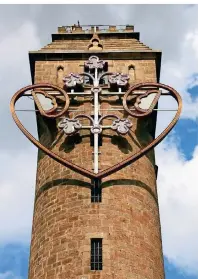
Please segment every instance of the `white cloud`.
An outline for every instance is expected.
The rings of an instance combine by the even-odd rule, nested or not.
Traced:
[[[190,161],[185,161],[185,157],[178,148],[176,142],[175,133],[174,140],[168,143],[166,140],[156,148],[156,157],[159,168],[158,179],[158,190],[162,229],[163,251],[169,260],[184,271],[188,273],[198,274],[198,257],[197,259],[198,243],[197,239],[198,229],[197,215],[198,209],[198,190],[197,186],[198,176],[197,172],[198,160],[198,145],[194,151],[193,157]],[[198,116],[198,98],[194,98],[186,91],[197,84],[198,62],[198,22],[193,20],[193,15],[198,7],[196,6],[185,12],[185,16],[178,13],[181,22],[186,23],[179,41],[176,41],[177,46],[176,48],[174,38],[167,43],[172,43],[172,52],[178,51],[179,55],[172,55],[167,52],[162,61],[161,78],[161,82],[169,85],[176,89],[181,94],[183,101],[182,118],[196,120]],[[172,119],[175,113],[161,112],[158,114],[157,133],[163,130]],[[162,97],[159,104],[159,108],[176,108],[176,103],[170,98],[166,98]],[[173,29],[175,34],[181,31],[180,26],[176,32],[173,22]],[[168,31],[166,28],[163,33],[165,38]],[[180,139],[180,135],[177,135],[178,139]],[[166,48],[166,44],[162,49]]]
[[[23,21],[23,25],[10,29],[2,38],[0,45],[0,72],[1,90],[0,99],[1,103],[0,118],[0,125],[3,132],[1,135],[1,146],[0,159],[2,163],[0,171],[0,222],[1,226],[0,235],[0,243],[4,243],[16,241],[29,242],[30,238],[33,207],[34,186],[36,173],[36,150],[18,130],[11,117],[9,109],[10,100],[13,94],[20,88],[31,83],[29,66],[28,51],[40,48],[40,41],[36,32],[36,27],[34,23],[30,21]],[[35,118],[24,116],[21,118],[30,121],[30,132],[35,126]]]
[[[0,231],[0,242],[29,241],[31,230],[33,207],[34,185],[36,174],[36,150],[29,143],[25,146],[27,139],[17,131],[8,111],[10,98],[16,90],[30,83],[30,76],[28,56],[28,50],[36,50],[41,47],[40,42],[44,38],[50,38],[50,34],[55,31],[58,25],[77,23],[78,18],[82,24],[100,23],[102,19],[105,24],[135,24],[135,31],[140,31],[141,41],[156,49],[162,49],[163,56],[161,82],[172,86],[182,94],[184,105],[182,117],[195,120],[198,115],[198,100],[194,99],[187,93],[187,89],[198,83],[195,75],[198,71],[198,26],[197,15],[198,9],[197,5],[189,7],[180,5],[110,5],[86,8],[87,6],[56,5],[52,7],[48,5],[40,6],[38,10],[32,5],[29,10],[26,4],[25,10],[12,8],[12,16],[8,17],[2,12],[0,29],[4,32],[0,45],[1,62],[0,67],[1,95],[0,93],[2,115],[0,116],[1,128],[4,132],[1,136],[1,145],[5,150],[1,151],[0,160],[3,164],[0,177],[0,224],[4,227]],[[163,246],[165,255],[177,265],[198,274],[197,261],[198,242],[197,238],[198,228],[196,214],[198,210],[197,201],[198,195],[196,186],[197,182],[198,148],[194,151],[194,156],[190,161],[186,161],[173,142],[170,146],[165,140],[157,149],[157,161],[159,168],[158,188],[163,238]],[[158,118],[158,130],[162,130],[172,118],[171,114],[163,112]],[[166,108],[174,107],[174,103],[166,98],[159,106]],[[16,279],[11,272],[0,274],[0,279]],[[45,19],[51,17],[50,21]],[[119,16],[113,18],[115,14]]]
[[[179,92],[182,97],[183,102],[183,106],[182,117],[191,119],[195,120],[198,116],[198,97],[193,97],[187,90],[191,88],[197,84],[197,78],[196,74],[198,74],[198,23],[197,28],[190,32],[186,33],[185,37],[181,42],[181,54],[178,60],[169,60],[165,61],[162,65],[162,69],[161,80],[162,83],[168,84],[174,88]],[[167,101],[167,106],[169,104]]]
[[[9,106],[10,100],[14,93],[22,87],[26,86],[31,84],[30,71],[29,64],[28,51],[31,50],[38,49],[40,46],[40,41],[37,35],[36,28],[35,24],[30,21],[26,21],[17,29],[8,33],[6,37],[5,35],[0,43],[0,74],[1,89],[0,100],[1,104],[0,117],[0,125],[2,130],[5,131],[1,135],[1,149],[8,149],[8,153],[13,151],[15,148],[15,151],[22,146],[22,142],[18,143],[17,140],[20,136],[15,137],[21,133],[16,133],[16,127],[11,117]],[[28,120],[30,124],[31,130],[35,129],[35,120],[32,116],[27,117],[27,114],[21,113],[22,120]],[[25,109],[29,100],[30,99],[26,99],[26,106],[23,106]],[[26,147],[27,140],[24,140],[24,144]],[[15,139],[13,142],[13,134]]]
[[[37,157],[36,152],[36,148],[32,146],[24,150],[18,154],[14,156],[10,153],[1,151],[0,157],[0,161],[2,162],[1,168],[0,185],[0,222],[1,226],[0,235],[0,243],[16,242],[20,241],[29,243],[30,239],[33,209],[34,191],[36,175],[36,161]]]
[[[170,261],[174,263],[174,264],[187,272],[198,274],[198,256],[197,258],[198,244],[197,238],[198,232],[198,224],[197,220],[198,204],[198,189],[197,185],[198,177],[197,169],[198,163],[198,145],[194,151],[193,158],[189,161],[185,161],[184,157],[178,150],[174,141],[169,142],[165,141],[156,148],[157,158],[157,163],[159,167],[158,180],[158,190],[160,211],[162,230],[163,247],[164,253]]]
[[[0,57],[1,61],[0,66],[0,80],[3,86],[3,94],[0,95],[1,100],[1,104],[6,102],[10,100],[11,96],[15,93],[13,90],[17,91],[20,87],[27,85],[31,82],[30,75],[28,52],[30,50],[38,49],[40,46],[40,41],[37,35],[36,28],[35,24],[29,21],[25,21],[17,30],[13,30],[13,31],[4,36],[0,43]]]
[[[160,82],[171,86],[179,92],[183,100],[183,107],[181,117],[195,120],[198,116],[198,97],[193,99],[187,90],[198,83],[197,78],[195,74],[198,74],[198,23],[197,19],[198,9],[198,5],[124,5],[107,5],[108,13],[119,14],[119,24],[132,23],[135,27],[135,31],[140,32],[140,39],[141,41],[154,49],[162,50],[162,61]],[[164,112],[158,115],[157,133],[165,128],[169,124],[173,117],[174,113]],[[174,107],[174,101],[169,98],[164,98],[162,97],[158,108],[170,108]]]

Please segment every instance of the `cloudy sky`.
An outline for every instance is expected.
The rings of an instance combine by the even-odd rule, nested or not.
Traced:
[[[173,87],[182,95],[184,105],[182,116],[176,127],[167,139],[156,148],[157,163],[159,167],[158,180],[158,190],[162,230],[163,250],[165,262],[166,279],[193,279],[198,278],[198,178],[198,77],[198,5],[75,5],[0,5],[0,74],[1,90],[0,125],[1,129],[0,160],[2,164],[0,170],[0,279],[27,279],[27,273],[32,220],[37,150],[22,134],[11,119],[9,108],[9,104],[11,97],[18,89],[31,83],[28,56],[28,50],[37,50],[51,41],[51,34],[56,32],[58,26],[73,24],[79,20],[81,24],[135,24],[135,31],[140,32],[140,40],[154,49],[160,49],[163,53],[161,76],[160,81]],[[173,115],[169,113],[162,112],[158,114],[157,133],[162,130]],[[30,113],[21,116],[25,123],[31,123],[31,132],[36,133],[35,117]],[[174,107],[174,103],[168,98],[159,105],[164,108]],[[25,106],[31,106],[27,102]]]

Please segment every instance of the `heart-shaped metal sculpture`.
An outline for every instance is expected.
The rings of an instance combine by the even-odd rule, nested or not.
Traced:
[[[144,155],[162,141],[175,125],[178,120],[181,113],[182,101],[179,93],[172,88],[166,85],[158,83],[140,83],[130,87],[128,91],[124,94],[123,103],[124,110],[130,115],[137,118],[142,117],[146,117],[151,114],[159,99],[162,94],[160,93],[159,88],[170,91],[164,95],[170,95],[177,101],[178,105],[177,111],[172,121],[162,133],[149,144],[115,165],[97,173],[92,172],[82,167],[72,163],[72,162],[61,157],[50,150],[43,145],[30,134],[22,124],[17,116],[15,109],[15,104],[20,97],[24,96],[26,91],[32,90],[31,95],[32,95],[41,115],[48,118],[57,118],[64,115],[67,111],[69,106],[69,97],[66,91],[59,87],[49,84],[38,84],[27,86],[16,92],[11,101],[10,107],[13,118],[19,128],[30,141],[49,156],[66,167],[82,175],[92,179],[101,179],[127,166]],[[57,103],[54,97],[44,91],[51,89],[57,91],[61,94],[64,101],[64,105],[60,113],[57,110]],[[37,94],[41,94],[52,101],[53,109],[45,111],[42,106],[37,97]],[[116,116],[112,115],[108,115],[101,118],[109,117],[114,117],[118,120],[114,121],[117,126],[112,128],[124,130],[122,126],[120,129],[120,125],[127,124],[124,127],[126,131],[132,126],[129,122],[124,119],[120,119]],[[148,109],[143,109],[139,107],[142,99],[155,92],[156,95]],[[90,116],[83,115],[79,115],[75,118],[84,117],[89,118],[93,125],[91,128],[95,136],[101,128],[100,121],[96,125]],[[129,108],[127,104],[127,97],[135,98],[135,102],[133,107]],[[137,91],[143,88],[149,88],[149,86],[156,89],[149,90],[145,93],[141,95],[138,95]],[[78,120],[71,120],[74,124]],[[71,127],[73,132],[76,127]],[[99,87],[95,87],[97,92],[98,88]],[[93,131],[97,130],[97,132]]]

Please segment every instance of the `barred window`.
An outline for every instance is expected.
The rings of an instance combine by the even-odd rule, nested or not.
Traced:
[[[92,181],[91,194],[91,202],[101,202],[102,198],[101,182],[101,181],[97,179]]]
[[[91,241],[91,270],[102,270],[102,238],[92,238]]]

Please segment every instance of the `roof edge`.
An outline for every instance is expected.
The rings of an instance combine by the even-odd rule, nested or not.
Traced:
[[[52,37],[52,42],[56,41],[57,40],[70,40],[72,38],[78,39],[82,39],[80,40],[86,39],[90,40],[92,38],[93,34],[94,33],[88,33],[77,32],[73,33],[55,33],[51,35]],[[108,37],[112,37],[116,35],[119,39],[122,38],[133,38],[139,40],[140,38],[140,33],[138,32],[131,32],[125,31],[127,32],[99,32],[95,33],[100,37],[100,39]]]

